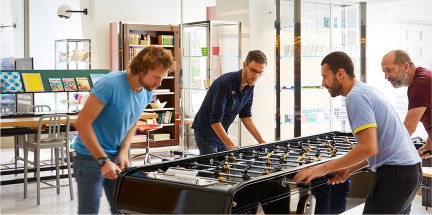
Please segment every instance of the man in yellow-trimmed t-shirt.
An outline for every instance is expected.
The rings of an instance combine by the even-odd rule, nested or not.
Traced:
[[[354,73],[354,64],[348,55],[342,52],[333,52],[326,56],[321,63],[322,85],[327,88],[332,97],[341,95],[346,97],[346,105],[348,118],[358,145],[348,153],[339,158],[323,164],[304,169],[293,178],[298,183],[305,180],[307,184],[314,178],[335,172],[335,177],[329,179],[327,183],[338,183],[343,182],[355,171],[368,165],[374,173],[374,181],[365,203],[364,214],[376,214],[380,213],[395,214],[409,214],[412,201],[421,185],[422,175],[420,163],[421,159],[410,139],[408,132],[395,111],[384,95],[374,88],[356,80]]]

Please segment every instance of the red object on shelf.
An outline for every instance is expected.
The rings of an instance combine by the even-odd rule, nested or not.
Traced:
[[[219,47],[213,47],[213,55],[219,55]]]
[[[137,129],[141,132],[150,131],[162,128],[163,126],[159,124],[147,124],[141,125],[137,124]]]

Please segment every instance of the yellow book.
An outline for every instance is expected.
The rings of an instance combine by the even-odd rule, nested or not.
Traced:
[[[24,85],[26,92],[44,92],[44,89],[40,74],[41,73],[22,73],[22,77],[23,79]]]

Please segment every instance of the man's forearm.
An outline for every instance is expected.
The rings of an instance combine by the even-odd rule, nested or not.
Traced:
[[[354,166],[349,168],[351,173],[354,172],[355,172],[355,171],[368,166],[369,165],[367,161],[368,160],[363,160],[365,161],[361,162],[358,164]]]
[[[136,126],[133,126],[128,132],[125,137],[120,147],[119,153],[128,153],[131,143],[133,138],[136,133]],[[147,138],[149,138],[148,136]]]
[[[363,146],[364,145],[358,145],[353,149],[343,156],[339,158],[323,164],[323,167],[329,172],[348,168],[353,171],[354,171],[363,167],[367,165],[368,164],[366,159],[371,156],[368,152],[368,148]]]
[[[215,123],[211,125],[216,134],[226,146],[230,149],[234,147],[235,147],[235,145],[231,140],[225,131],[221,123]]]

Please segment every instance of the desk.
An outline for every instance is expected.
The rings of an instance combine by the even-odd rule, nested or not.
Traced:
[[[39,122],[40,116],[35,117],[28,117],[6,118],[2,118],[0,121],[0,136],[2,137],[9,136],[13,136],[27,134],[35,134],[37,131],[37,127]],[[159,116],[155,113],[142,113],[140,119],[158,118],[156,117]],[[71,124],[72,125],[77,121],[78,115],[69,115]],[[47,125],[49,122],[49,120],[42,121],[43,125]],[[73,125],[70,131],[74,131]],[[66,120],[62,120],[63,124]]]
[[[5,128],[6,127],[18,126],[25,127],[37,127],[39,122],[39,117],[19,117],[17,118],[13,118],[1,119],[0,121],[0,125],[1,129]],[[142,113],[141,117],[139,118],[142,119],[156,118],[159,116],[155,113]],[[78,115],[70,115],[70,121],[72,125],[77,121]],[[42,122],[45,125],[49,123],[49,119]]]
[[[422,167],[423,175],[423,176],[427,177],[431,177],[432,179],[432,167]]]
[[[0,119],[0,131],[1,137],[27,134],[33,134],[37,133],[37,127],[39,122],[40,116],[36,117],[26,117],[8,118],[4,118]],[[157,118],[159,116],[155,113],[142,113],[139,119]],[[0,175],[8,175],[18,173],[23,173],[23,170],[17,170],[19,171],[11,170],[1,170]],[[1,185],[13,184],[18,183],[22,183],[24,179],[15,179],[13,180],[1,181]],[[72,125],[77,121],[78,115],[69,115],[71,124]],[[40,169],[41,171],[48,170],[53,170],[53,167],[45,167]],[[44,120],[42,125],[47,125],[49,122],[49,120]],[[56,176],[47,176],[46,179],[51,179]],[[29,181],[34,181],[34,178],[30,178]],[[29,172],[35,171],[34,169],[30,169]],[[62,175],[61,178],[65,178],[65,175]],[[61,168],[63,169],[66,167],[62,166]],[[73,125],[70,129],[73,130]]]
[[[432,207],[432,167],[422,167],[423,174],[424,178],[423,177],[422,194],[422,206],[425,206],[427,210],[429,208],[427,207]]]

